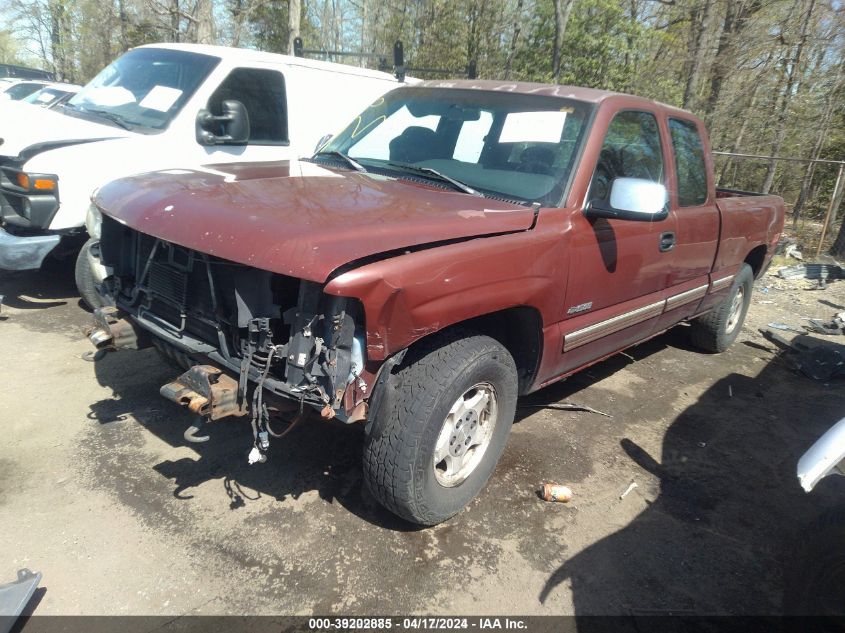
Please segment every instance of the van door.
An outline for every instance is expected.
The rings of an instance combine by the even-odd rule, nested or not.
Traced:
[[[663,309],[671,251],[663,250],[662,235],[675,231],[675,221],[672,215],[661,221],[650,222],[595,218],[588,218],[582,213],[576,213],[572,221],[570,261],[562,326],[563,350],[559,375],[619,350],[649,335]],[[624,177],[645,179],[668,186],[665,133],[653,111],[626,109],[615,114],[608,126],[593,175],[586,201],[597,199],[608,200],[614,179]]]
[[[244,105],[249,117],[250,135],[247,144],[203,146],[197,143],[201,153],[200,164],[223,163],[237,161],[278,161],[290,158],[289,147],[287,92],[284,74],[277,68],[239,67],[232,70],[210,97],[206,107],[214,115],[222,115],[222,102],[235,99]]]

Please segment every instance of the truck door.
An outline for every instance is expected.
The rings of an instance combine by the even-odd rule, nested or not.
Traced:
[[[589,218],[577,212],[572,221],[571,253],[562,326],[563,352],[559,374],[565,373],[584,364],[612,353],[650,334],[663,309],[664,297],[672,254],[664,243],[666,234],[676,233],[674,216],[655,222]],[[607,128],[585,202],[595,199],[608,200],[613,179],[624,177],[645,179],[669,186],[665,131],[652,111],[626,109],[616,113]]]
[[[709,149],[705,142],[706,136],[702,127],[693,120],[670,115],[667,120],[672,156],[670,161],[672,186],[670,200],[672,214],[676,216],[676,226],[666,293],[667,303],[666,311],[657,324],[657,329],[664,329],[696,313],[708,289],[709,275],[717,252],[720,223],[719,212],[715,201],[712,165],[708,164]]]

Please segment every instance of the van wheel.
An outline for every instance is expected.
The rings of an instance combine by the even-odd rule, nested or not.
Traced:
[[[490,337],[454,332],[433,338],[410,350],[400,369],[384,386],[387,391],[367,433],[364,450],[364,478],[371,492],[383,506],[403,518],[419,525],[434,525],[456,514],[482,490],[503,452],[514,417],[517,397],[517,370],[512,357],[502,345]]]
[[[692,321],[691,338],[693,345],[705,351],[715,353],[723,352],[734,342],[742,328],[750,303],[753,288],[754,278],[752,270],[748,264],[743,264],[735,278],[729,292],[722,302],[718,304],[708,313]]]
[[[97,285],[88,260],[91,252],[98,253],[99,245],[99,239],[91,238],[85,242],[78,255],[75,266],[75,279],[76,285],[82,299],[92,310],[104,306],[105,302],[103,298],[97,290]]]

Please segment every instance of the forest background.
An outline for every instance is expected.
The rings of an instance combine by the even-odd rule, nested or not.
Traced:
[[[464,72],[474,59],[479,78],[528,80],[594,87],[638,94],[691,110],[706,120],[715,151],[809,159],[845,161],[845,0],[0,0],[0,62],[39,67],[53,71],[58,79],[83,84],[126,49],[149,42],[197,42],[291,53],[296,35],[311,49],[382,54],[391,61],[394,40],[403,41],[407,66],[444,69],[442,76]],[[786,199],[795,231],[818,231],[818,222],[833,205],[829,244],[832,254],[845,258],[845,210],[842,203],[845,182],[832,200],[839,164],[716,157],[719,186],[778,193]],[[373,66],[377,61],[369,57],[342,57],[334,61]]]

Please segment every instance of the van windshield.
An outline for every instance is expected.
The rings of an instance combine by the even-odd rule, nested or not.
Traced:
[[[316,158],[330,158],[332,152],[340,152],[368,170],[426,179],[447,177],[480,193],[522,202],[538,202],[544,205],[557,205],[563,197],[583,140],[591,105],[580,101],[527,94],[451,88],[408,87],[395,90],[373,104],[337,137],[325,146]]]
[[[109,65],[62,107],[66,113],[142,132],[164,129],[180,110],[219,62],[219,58],[190,52],[156,48],[139,48],[126,53]]]

